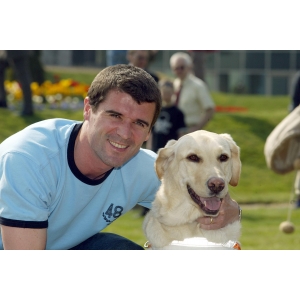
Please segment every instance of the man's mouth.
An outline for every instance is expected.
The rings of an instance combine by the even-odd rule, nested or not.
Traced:
[[[110,140],[109,139],[109,143],[113,146],[120,149],[124,149],[128,147],[127,145],[120,144],[112,141]]]
[[[223,198],[213,197],[201,197],[198,195],[196,193],[189,185],[187,185],[187,189],[190,196],[195,203],[208,215],[216,215],[219,211]]]

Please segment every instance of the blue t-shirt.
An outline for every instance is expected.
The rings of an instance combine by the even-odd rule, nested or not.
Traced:
[[[76,137],[83,122],[61,119],[51,119],[36,123],[13,135],[0,144],[0,225],[28,228],[47,228],[47,240],[46,249],[67,249],[72,248],[103,229],[119,217],[131,209],[137,204],[150,208],[160,184],[154,168],[156,154],[150,150],[142,149],[132,158],[122,166],[111,170],[102,178],[98,180],[92,180],[85,176],[78,170],[74,161],[74,148]],[[0,233],[0,249],[3,249],[2,238]]]

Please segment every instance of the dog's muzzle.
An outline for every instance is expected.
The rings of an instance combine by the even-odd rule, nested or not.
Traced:
[[[192,199],[202,210],[206,215],[214,215],[218,214],[223,198],[213,197],[201,197],[198,195],[196,193],[189,185],[187,185],[187,189],[189,194]]]

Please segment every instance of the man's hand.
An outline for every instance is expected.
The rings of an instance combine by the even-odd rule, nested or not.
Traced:
[[[232,200],[229,195],[228,193],[223,200],[220,209],[219,213],[217,217],[213,217],[207,216],[198,218],[197,220],[200,224],[200,228],[207,230],[214,230],[222,228],[229,224],[234,222],[235,221],[239,220],[239,206],[236,201]]]

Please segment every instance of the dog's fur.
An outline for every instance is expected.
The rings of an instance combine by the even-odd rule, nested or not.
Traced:
[[[204,230],[200,228],[196,218],[203,216],[217,216],[222,200],[228,192],[228,185],[237,186],[241,172],[240,149],[228,133],[218,134],[203,130],[199,130],[181,137],[178,141],[172,140],[167,143],[165,147],[160,149],[155,164],[155,170],[161,181],[161,185],[157,193],[151,209],[145,217],[143,224],[143,230],[152,248],[159,249],[170,244],[174,240],[182,241],[187,238],[196,237],[204,237],[209,241],[217,243],[225,243],[230,240],[239,240],[241,228],[239,220],[217,230]]]

